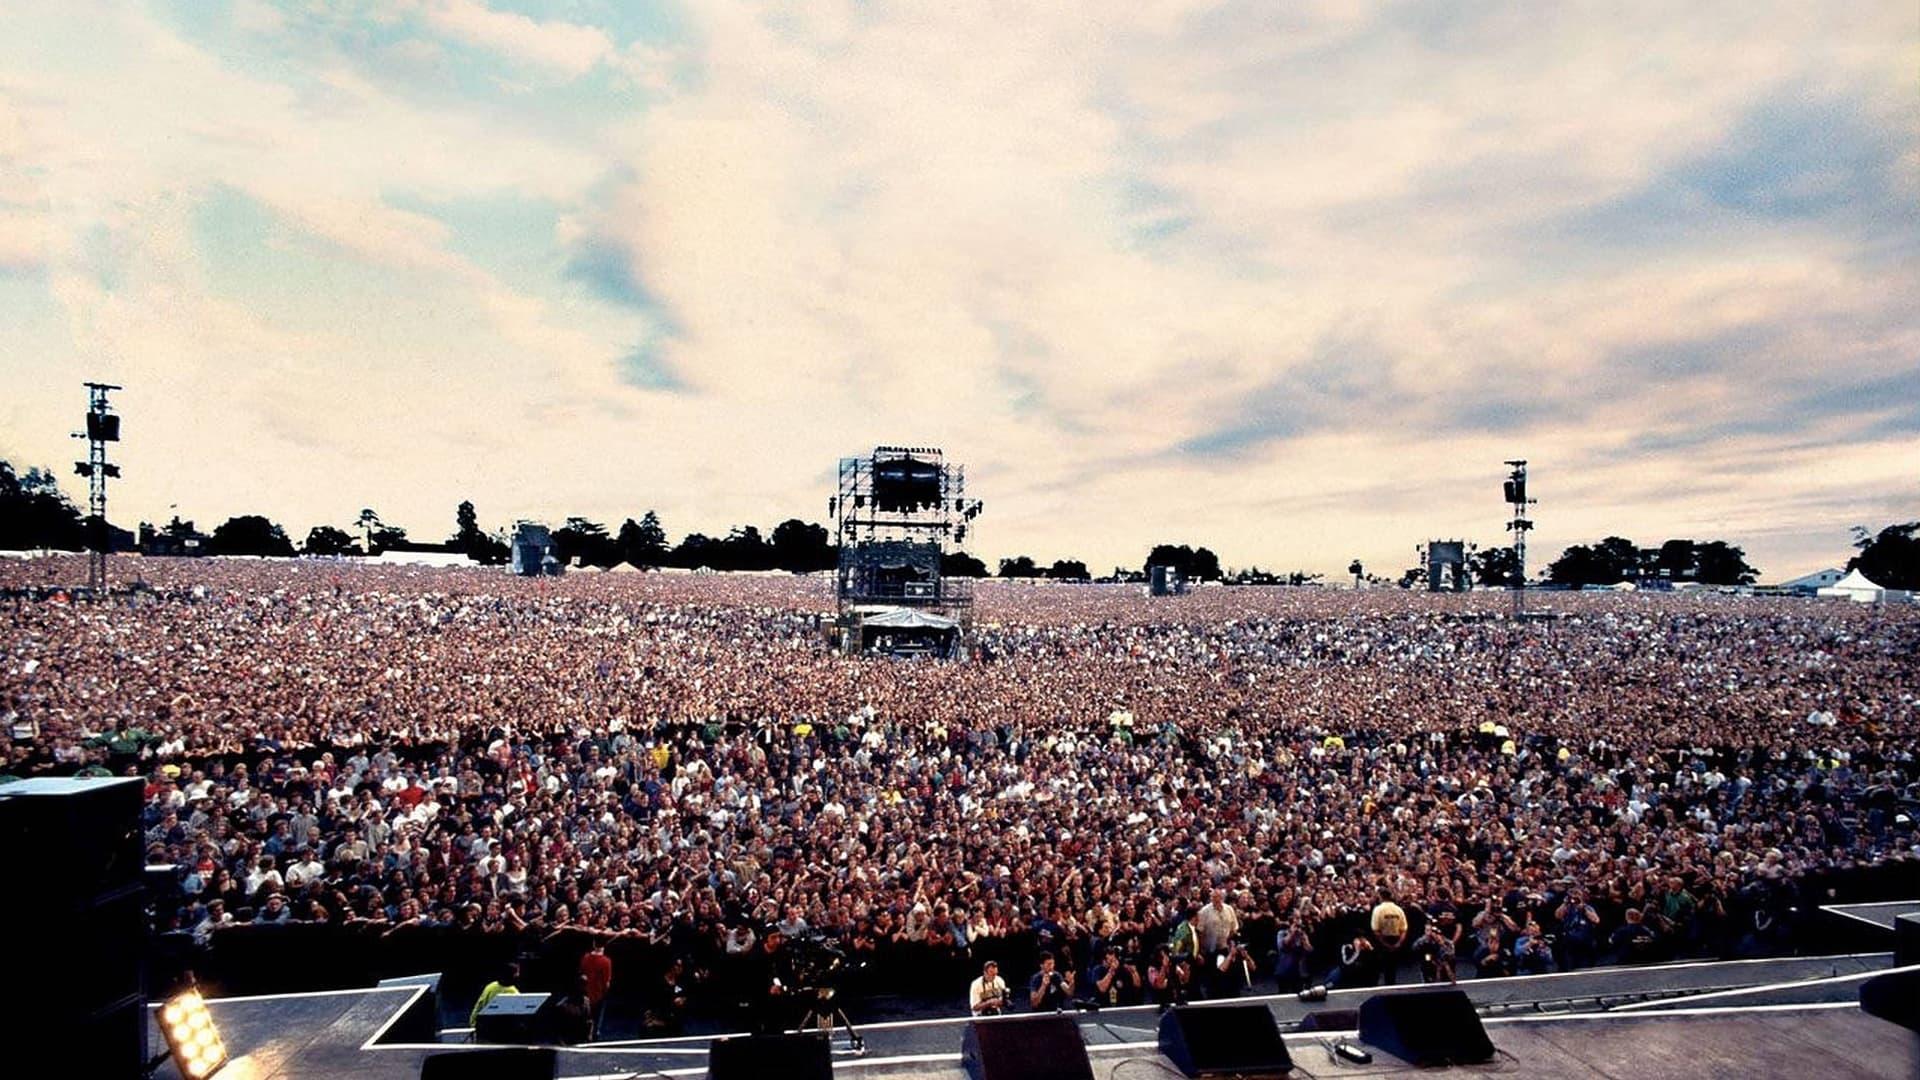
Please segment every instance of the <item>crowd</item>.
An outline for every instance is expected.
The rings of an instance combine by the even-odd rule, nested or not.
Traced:
[[[986,958],[1015,978],[1006,1005],[1049,1008],[1070,997],[1121,1003],[1418,977],[1445,980],[1667,958],[1785,952],[1807,883],[1849,868],[1912,859],[1920,610],[1732,597],[1555,595],[1551,620],[1511,623],[1502,596],[1211,587],[1156,601],[1130,588],[983,583],[972,657],[961,664],[843,657],[825,645],[831,585],[816,578],[686,575],[586,576],[527,582],[480,570],[361,568],[326,562],[144,560],[141,592],[96,605],[25,596],[56,571],[43,562],[0,564],[0,699],[0,773],[131,774],[146,779],[148,860],[180,868],[164,925],[206,944],[237,923],[352,925],[383,936],[417,926],[467,934],[646,945],[657,961],[617,971],[665,1028],[685,1009],[747,1000],[812,954],[838,957],[866,989],[940,989],[962,1009]]]

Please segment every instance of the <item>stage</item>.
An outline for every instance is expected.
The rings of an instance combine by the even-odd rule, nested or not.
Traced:
[[[1890,953],[1830,957],[1677,964],[1483,980],[1459,984],[1473,1000],[1500,1055],[1491,1063],[1452,1071],[1521,1077],[1736,1076],[1769,1075],[1893,1077],[1920,1076],[1920,1036],[1862,1013],[1856,1002],[1861,981],[1891,969]],[[222,1078],[284,1080],[352,1075],[370,1080],[414,1080],[428,1054],[475,1049],[462,1031],[445,1032],[439,1042],[384,1042],[389,1030],[427,989],[410,986],[211,1000],[208,1004],[233,1057]],[[959,1046],[966,1016],[864,1025],[865,1054],[851,1055],[843,1033],[833,1039],[836,1075],[911,1080],[960,1080]],[[575,1080],[622,1080],[635,1076],[704,1077],[709,1035],[561,1047],[557,1075]],[[1167,1075],[1157,1051],[1157,1011],[1143,1006],[1076,1015],[1098,1079]],[[1294,1031],[1308,1011],[1353,1009],[1374,993],[1416,991],[1407,986],[1334,991],[1324,1003],[1304,1004],[1291,996],[1242,998],[1268,1006],[1280,1024],[1300,1076],[1383,1075],[1414,1070],[1383,1054],[1361,1068],[1331,1058],[1327,1049],[1337,1035]],[[178,1076],[168,1064],[159,1075]]]

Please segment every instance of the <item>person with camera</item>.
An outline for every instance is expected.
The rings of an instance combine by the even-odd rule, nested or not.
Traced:
[[[1003,1014],[1006,1010],[1009,999],[1009,990],[1006,983],[1000,976],[997,961],[989,960],[984,963],[981,976],[972,981],[969,988],[970,1009],[973,1016],[995,1016]]]
[[[743,985],[749,996],[751,1018],[761,1031],[781,1031],[796,1016],[797,1002],[793,959],[781,930],[777,925],[767,927],[759,946],[747,955]]]
[[[1140,978],[1133,966],[1123,961],[1120,948],[1109,944],[1104,950],[1102,960],[1091,969],[1089,976],[1088,999],[1104,1007],[1136,1004],[1140,996]]]
[[[1060,972],[1054,953],[1043,951],[1040,955],[1039,969],[1030,980],[1028,991],[1029,1004],[1033,1011],[1063,1010],[1073,998],[1075,977],[1072,971]]]
[[[1520,934],[1514,938],[1511,960],[1514,973],[1524,975],[1549,973],[1553,968],[1553,938],[1543,932],[1538,922],[1532,915],[1528,915]]]
[[[1413,947],[1412,952],[1419,965],[1423,983],[1455,982],[1455,948],[1437,922],[1429,921],[1421,937]]]
[[[1295,992],[1310,982],[1313,947],[1311,925],[1304,914],[1300,919],[1282,926],[1276,935],[1276,977],[1278,990],[1282,993]]]
[[[1587,889],[1577,886],[1569,890],[1564,901],[1555,911],[1555,917],[1559,922],[1560,965],[1563,971],[1590,966],[1597,960],[1597,946],[1601,917],[1589,901]]]

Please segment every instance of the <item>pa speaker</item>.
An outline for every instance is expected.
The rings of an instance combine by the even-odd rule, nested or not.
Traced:
[[[449,1052],[432,1054],[422,1060],[419,1080],[551,1080],[556,1074],[557,1054],[552,1048],[502,1048],[496,1049]]]
[[[1359,1007],[1359,1040],[1420,1067],[1487,1062],[1496,1053],[1468,996],[1457,988],[1373,995]]]
[[[1920,914],[1909,913],[1895,916],[1895,962],[1897,966],[1904,966],[1920,964]]]
[[[550,1041],[549,1002],[550,995],[546,993],[504,993],[496,996],[475,1015],[474,1041],[484,1043],[530,1044]]]
[[[815,1035],[786,1035],[782,1034],[734,1037],[714,1040],[709,1046],[707,1080],[758,1080],[765,1077],[781,1077],[796,1080],[831,1080],[833,1072],[828,1041]]]
[[[27,974],[31,989],[9,1005],[8,1029],[31,1035],[39,1043],[79,1055],[67,1064],[76,1075],[137,1075],[147,1059],[149,1025],[145,1019],[143,962],[149,925],[145,911],[143,841],[140,824],[144,785],[138,779],[34,778],[0,785],[0,848],[11,866],[30,868],[34,886],[0,889],[0,924],[10,928],[58,925],[60,933],[14,933],[8,943],[9,968]]]
[[[1302,1019],[1298,1030],[1302,1032],[1356,1032],[1359,1028],[1359,1013],[1357,1009],[1325,1009],[1307,1013]]]
[[[1863,983],[1860,992],[1861,1008],[1867,1013],[1920,1033],[1920,971],[1909,970],[1886,973],[1874,977]]]
[[[1084,1039],[1072,1017],[1056,1014],[976,1020],[969,1023],[963,1036],[962,1064],[971,1080],[1093,1080],[1093,1073]]]
[[[1243,1004],[1216,1006],[1180,1006],[1162,1015],[1159,1031],[1159,1050],[1189,1078],[1229,1074],[1237,1076],[1281,1076],[1292,1068],[1292,1062],[1271,1011],[1263,1004]]]
[[[437,1041],[441,1000],[439,990],[440,974],[427,974],[382,979],[377,984],[378,988],[423,987],[424,991],[395,1017],[376,1041],[382,1043],[432,1043]]]

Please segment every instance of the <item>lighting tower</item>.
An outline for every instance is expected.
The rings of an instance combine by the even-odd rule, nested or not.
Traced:
[[[1516,621],[1524,615],[1525,605],[1526,559],[1526,535],[1534,527],[1526,509],[1538,501],[1529,498],[1527,492],[1527,461],[1521,459],[1505,461],[1511,471],[1504,485],[1504,496],[1514,515],[1506,527],[1513,535],[1513,547],[1516,563],[1513,592],[1513,611]]]
[[[106,561],[111,538],[107,517],[107,480],[121,476],[119,467],[107,461],[107,443],[120,441],[120,417],[112,412],[107,395],[121,386],[87,381],[89,403],[85,433],[76,432],[73,437],[86,439],[89,447],[89,460],[76,463],[76,473],[90,480],[88,533],[89,561],[88,586],[90,594],[98,598],[106,589]]]

